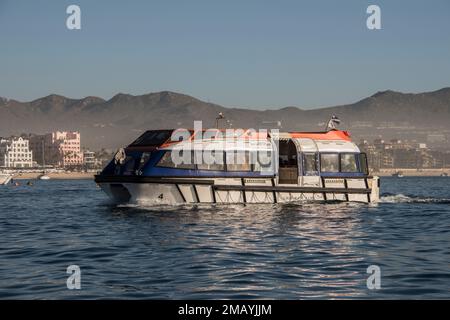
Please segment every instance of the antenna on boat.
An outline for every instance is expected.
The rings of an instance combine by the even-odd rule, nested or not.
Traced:
[[[225,119],[225,117],[223,113],[221,112],[219,112],[218,116],[216,118],[216,127],[218,130],[219,126],[219,121]]]
[[[329,121],[328,120],[327,126],[325,131],[329,132],[327,131],[337,130],[337,126],[339,125],[341,121],[340,120],[336,115],[333,115]]]

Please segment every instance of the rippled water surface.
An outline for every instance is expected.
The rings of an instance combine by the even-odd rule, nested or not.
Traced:
[[[134,206],[113,206],[92,181],[37,181],[34,186],[0,186],[0,298],[63,299],[131,298],[164,299],[238,299],[267,298],[284,299],[321,298],[450,298],[450,178],[405,178],[382,178],[382,202],[375,205],[354,204],[350,203],[230,206],[170,207],[143,208]],[[366,285],[368,265],[378,265],[381,269],[381,290],[369,290]],[[67,290],[67,267],[74,264],[81,268],[81,290]]]

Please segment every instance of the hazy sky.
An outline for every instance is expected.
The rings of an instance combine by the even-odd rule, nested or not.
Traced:
[[[421,1],[409,0],[382,1],[378,0],[319,1],[211,0],[112,1],[100,0],[42,0],[38,1],[0,0],[0,96],[26,101],[54,93],[76,98],[93,95],[108,99],[118,92],[137,94],[166,90],[181,92],[222,105],[258,108],[287,106],[316,107],[352,102],[381,90],[391,89],[408,92],[432,91],[450,85],[450,0]],[[66,29],[66,7],[74,3],[81,7],[82,30]],[[366,26],[368,4],[379,4],[382,15],[382,30],[370,31]]]

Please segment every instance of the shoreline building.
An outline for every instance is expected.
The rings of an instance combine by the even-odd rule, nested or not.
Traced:
[[[49,165],[61,167],[68,167],[83,166],[83,153],[81,150],[81,138],[79,132],[54,131],[54,132],[42,135],[34,135],[30,136],[30,147],[33,151],[38,164],[43,165],[43,160],[45,160],[45,165]]]
[[[90,170],[94,169],[98,169],[102,168],[102,163],[98,158],[97,160],[96,154],[94,151],[86,150],[83,152],[84,164],[85,168]]]
[[[33,153],[29,147],[29,140],[21,137],[13,137],[5,139],[0,138],[0,167],[13,168],[29,168],[33,167]]]
[[[430,149],[426,143],[413,140],[409,141],[393,139],[388,142],[381,139],[375,139],[371,144],[366,140],[361,140],[359,146],[360,150],[366,153],[370,164],[374,171],[376,172],[381,169],[439,169],[450,168],[450,152]]]

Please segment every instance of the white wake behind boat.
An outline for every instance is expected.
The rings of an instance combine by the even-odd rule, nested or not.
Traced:
[[[231,139],[225,139],[223,130],[213,129],[217,132],[208,135],[203,131],[189,130],[188,139],[177,140],[173,138],[177,130],[155,130],[147,131],[127,147],[118,151],[114,158],[95,178],[96,183],[117,203],[184,204],[285,203],[301,201],[352,201],[369,203],[379,201],[379,178],[369,175],[366,154],[362,153],[346,131],[332,130],[324,132],[292,132],[257,134],[249,130]],[[211,164],[196,160],[205,155],[205,150],[214,150],[215,161]],[[174,153],[190,161],[180,163],[174,160]],[[243,161],[234,161],[239,155]]]

